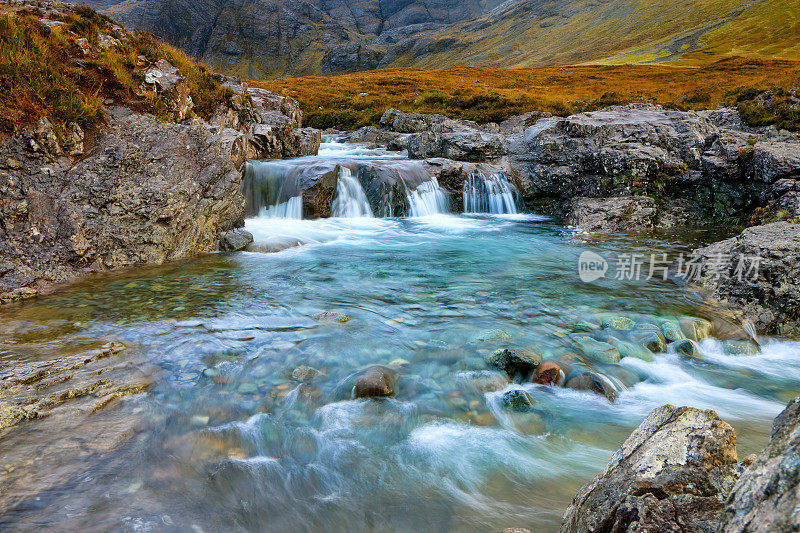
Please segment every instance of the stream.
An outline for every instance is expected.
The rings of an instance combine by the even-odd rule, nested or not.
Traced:
[[[588,250],[611,260],[623,254],[684,254],[728,235],[717,231],[676,231],[587,239],[544,216],[523,213],[513,186],[501,176],[471,177],[461,198],[451,198],[409,161],[395,154],[326,142],[317,158],[256,163],[267,186],[244,226],[256,239],[248,252],[209,255],[194,260],[85,280],[58,293],[4,310],[0,324],[29,324],[24,354],[13,335],[0,336],[0,366],[36,356],[37,349],[110,336],[139,348],[160,373],[149,393],[120,401],[120,416],[135,412],[141,419],[129,444],[111,454],[94,454],[82,467],[82,475],[3,514],[0,526],[21,530],[54,527],[66,530],[181,531],[501,531],[506,527],[525,527],[538,532],[558,531],[562,514],[579,488],[594,476],[651,409],[667,403],[713,409],[736,428],[740,458],[765,446],[773,419],[800,387],[800,342],[761,338],[761,354],[736,354],[717,332],[739,329],[726,309],[710,305],[676,277],[580,281],[578,258]],[[606,318],[622,316],[647,325],[697,316],[715,324],[715,335],[700,342],[701,358],[687,358],[670,351],[647,358],[625,357],[617,364],[595,362],[592,368],[608,377],[618,396],[613,403],[593,392],[525,383],[513,384],[487,366],[483,358],[502,346],[531,349],[552,360],[573,352],[580,333],[597,330]],[[340,167],[332,218],[304,220],[295,177],[324,160],[380,162],[409,173],[407,200],[372,206],[353,171]],[[358,373],[373,364],[391,365],[399,375],[396,396],[382,400],[351,399]],[[536,401],[530,412],[511,412],[503,407],[503,392],[523,387]],[[16,437],[14,454],[36,460],[38,442]],[[380,217],[392,205],[406,205],[406,216]],[[10,444],[0,439],[0,454],[8,454]],[[62,427],[65,436],[81,428]]]

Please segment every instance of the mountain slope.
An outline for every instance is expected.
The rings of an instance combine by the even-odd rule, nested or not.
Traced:
[[[565,64],[672,62],[704,63],[731,55],[800,59],[798,9],[796,0],[509,0],[501,4],[499,0],[304,0],[289,3],[283,0],[92,0],[93,5],[127,25],[151,31],[222,71],[257,78],[365,70],[390,67],[442,68],[457,65],[516,67]]]

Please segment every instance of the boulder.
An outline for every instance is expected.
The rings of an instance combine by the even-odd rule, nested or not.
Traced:
[[[143,89],[155,91],[163,101],[175,121],[182,121],[186,119],[194,106],[190,93],[190,87],[185,77],[181,73],[179,69],[162,58],[145,70]]]
[[[502,403],[505,408],[512,411],[522,412],[529,411],[534,405],[535,401],[528,392],[522,389],[513,389],[503,394]]]
[[[748,228],[738,236],[695,251],[695,255],[702,268],[696,281],[701,288],[711,293],[714,297],[727,303],[740,311],[744,319],[751,321],[759,332],[794,337],[800,336],[800,224],[779,222]]]
[[[234,162],[232,150],[241,145],[241,135],[203,125],[183,125],[159,122],[151,116],[135,113],[123,108],[110,108],[108,112],[108,123],[98,130],[93,148],[78,163],[64,158],[46,165],[40,154],[31,154],[24,145],[26,139],[13,137],[0,141],[0,162],[12,158],[28,170],[0,172],[0,217],[4,222],[0,235],[0,266],[0,286],[0,300],[14,299],[48,290],[55,285],[90,273],[141,264],[156,264],[215,251],[220,233],[233,229],[243,216],[245,200],[241,192],[241,168]]]
[[[578,198],[569,202],[566,223],[583,231],[607,233],[615,232],[640,231],[650,229],[656,225],[657,217],[657,210],[655,200],[646,196],[622,196],[609,198]]]
[[[684,340],[679,340],[672,343],[671,344],[676,354],[687,357],[694,358],[700,358],[701,354],[698,345],[694,341],[687,339],[682,339]]]
[[[246,249],[254,240],[253,235],[250,233],[240,228],[239,228],[225,232],[220,235],[219,244],[218,246],[221,251],[240,251]]]
[[[393,369],[383,366],[375,366],[370,367],[366,370],[357,378],[353,393],[353,398],[384,398],[393,396],[395,394],[397,382],[397,374]]]
[[[671,532],[700,531],[715,531],[719,524],[719,516],[724,507],[723,501],[737,479],[736,438],[732,427],[720,419],[714,411],[664,406],[653,410],[614,455],[604,470],[580,490],[565,513],[561,533],[612,531],[619,532],[648,531]]]
[[[521,177],[522,192],[526,202],[544,211],[571,219],[573,225],[595,227],[597,232],[699,224],[711,217],[747,217],[767,200],[777,205],[795,206],[798,142],[777,135],[767,136],[767,142],[752,145],[760,138],[743,127],[735,110],[719,110],[715,112],[680,112],[645,104],[631,104],[563,117],[543,117],[522,132],[508,135],[508,163]],[[785,198],[780,188],[795,191]]]
[[[503,135],[483,132],[473,129],[460,128],[454,131],[447,131],[440,125],[436,125],[432,130],[410,135],[407,139],[408,156],[413,159],[435,158],[440,157],[460,161],[478,162],[497,161],[507,153],[506,139]]]
[[[617,392],[613,384],[605,376],[592,372],[585,371],[583,372],[571,372],[566,382],[565,387],[575,390],[584,391],[590,391],[603,396],[611,402],[615,401],[617,397]]]
[[[485,361],[488,366],[501,370],[506,372],[511,379],[516,379],[529,380],[538,366],[542,364],[542,356],[532,351],[510,348],[504,348],[497,350],[486,356]]]
[[[726,533],[761,532],[787,532],[800,530],[800,439],[800,396],[791,401],[787,407],[774,421],[770,441],[766,448],[743,473],[734,486],[727,500],[723,518],[723,526],[719,529]]]
[[[536,368],[532,380],[535,383],[543,385],[559,386],[563,386],[565,382],[565,374],[555,362],[549,361],[545,361]]]

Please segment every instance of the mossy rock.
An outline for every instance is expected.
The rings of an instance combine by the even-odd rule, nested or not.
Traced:
[[[573,347],[578,351],[590,359],[606,363],[618,363],[621,359],[620,351],[612,345],[606,342],[599,341],[591,337],[585,336],[575,336]]]
[[[505,371],[511,379],[519,378],[528,379],[542,362],[543,359],[541,355],[533,351],[513,348],[501,348],[486,356],[484,360],[489,367]]]
[[[708,321],[704,319],[692,317],[682,317],[679,320],[682,331],[687,338],[694,341],[701,341],[712,336],[713,329],[713,325]]]
[[[521,389],[516,389],[505,392],[502,398],[502,402],[504,407],[509,410],[519,412],[524,412],[529,411],[533,408],[535,401],[529,393]]]
[[[694,341],[687,339],[684,339],[673,342],[670,346],[672,347],[676,354],[686,357],[695,358],[701,358],[702,356],[700,352],[699,347]]]

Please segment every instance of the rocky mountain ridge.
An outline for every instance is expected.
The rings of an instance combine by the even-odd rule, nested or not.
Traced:
[[[674,0],[663,0],[648,8],[630,0],[599,2],[572,0],[558,4],[537,0],[471,0],[467,2],[436,0],[305,1],[289,4],[279,0],[93,0],[88,3],[128,26],[152,32],[222,71],[254,78],[356,71],[392,67],[440,68],[455,65],[514,67],[597,62],[707,61],[712,49],[715,57],[733,54],[800,59],[800,52],[790,36],[796,30],[793,25],[789,7],[784,0],[751,0],[743,2],[712,0],[690,3]],[[771,42],[765,43],[758,29],[770,28]]]

